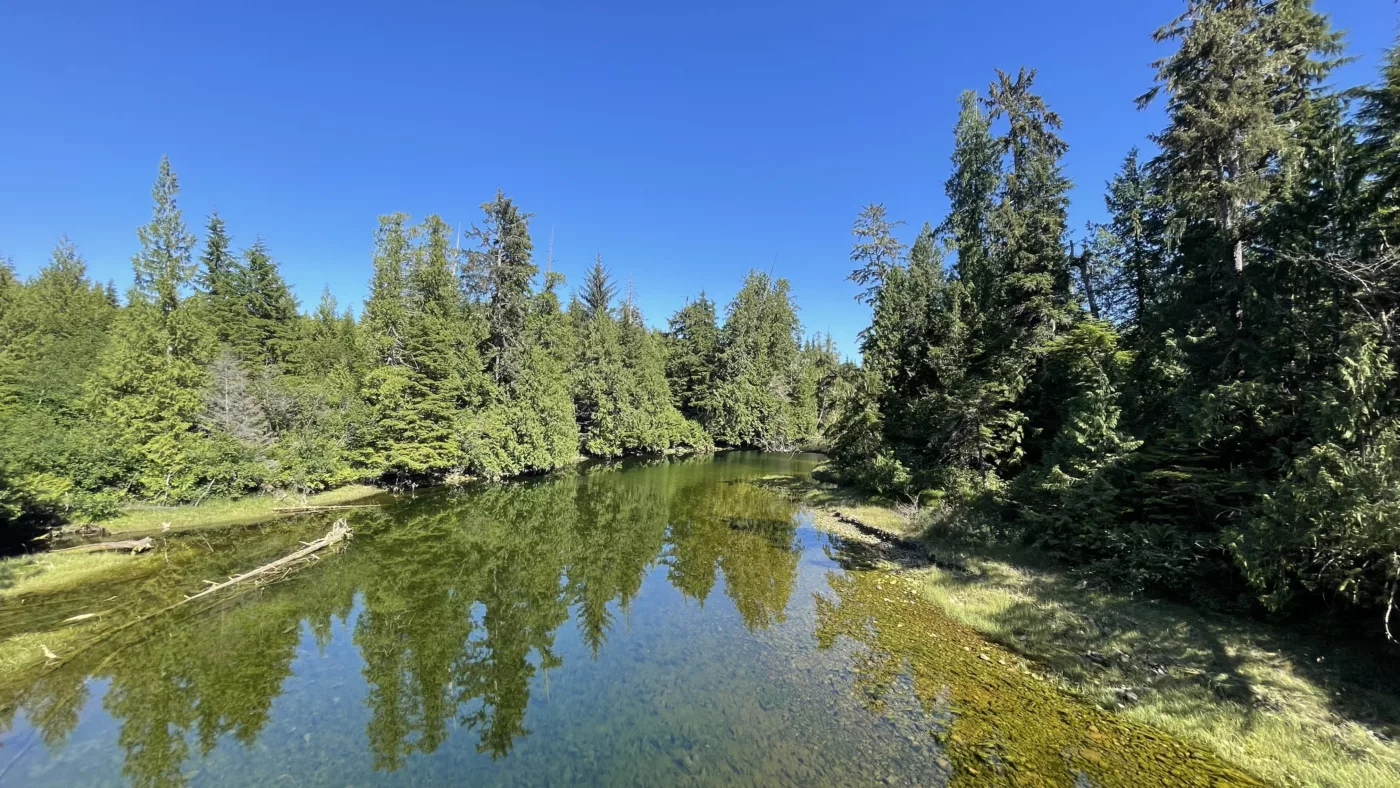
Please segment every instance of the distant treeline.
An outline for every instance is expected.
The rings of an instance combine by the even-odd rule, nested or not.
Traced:
[[[260,240],[236,253],[222,217],[211,215],[201,244],[188,230],[176,200],[180,188],[168,161],[162,160],[155,185],[153,219],[139,230],[133,286],[124,298],[88,279],[80,253],[67,240],[60,241],[49,263],[28,281],[17,281],[12,265],[0,260],[0,522],[33,524],[102,516],[127,499],[178,502],[265,489],[314,490],[361,479],[420,484],[460,477],[494,477],[549,471],[586,456],[609,457],[728,446],[785,449],[813,442],[833,419],[852,366],[842,364],[829,337],[804,338],[786,281],[756,271],[748,275],[720,322],[715,304],[702,293],[674,315],[665,333],[649,329],[630,292],[623,299],[599,258],[565,304],[563,276],[537,267],[526,214],[502,194],[483,206],[484,218],[462,239],[437,215],[413,225],[404,213],[381,217],[375,237],[371,291],[358,320],[326,294],[312,314],[302,315],[269,250]]]
[[[999,73],[985,94],[964,94],[946,191],[951,212],[905,250],[882,205],[868,206],[855,224],[855,279],[875,313],[862,338],[863,368],[834,446],[844,475],[886,495],[936,504],[941,526],[956,536],[1029,540],[1101,577],[1180,592],[1244,591],[1274,610],[1312,599],[1389,612],[1400,598],[1400,353],[1395,328],[1400,286],[1400,49],[1390,50],[1378,85],[1339,92],[1327,80],[1345,57],[1340,36],[1307,0],[1190,0],[1185,13],[1155,34],[1176,46],[1139,104],[1164,103],[1168,119],[1147,157],[1132,151],[1106,189],[1108,220],[1071,242],[1061,120],[1034,91],[1035,72]]]

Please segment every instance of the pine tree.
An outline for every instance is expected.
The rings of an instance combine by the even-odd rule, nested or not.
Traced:
[[[1191,245],[1201,249],[1201,257],[1190,262],[1189,283],[1201,292],[1192,299],[1205,302],[1207,320],[1231,337],[1246,324],[1248,246],[1252,224],[1260,203],[1286,173],[1297,150],[1297,140],[1288,132],[1316,88],[1337,63],[1341,38],[1307,0],[1190,0],[1186,12],[1154,34],[1157,41],[1179,40],[1178,52],[1158,62],[1157,85],[1138,101],[1144,106],[1165,91],[1169,127],[1154,138],[1162,149],[1153,166],[1161,171],[1168,199],[1177,207],[1176,222],[1193,236]]]
[[[666,371],[674,403],[679,411],[689,420],[699,421],[707,406],[716,359],[719,337],[715,304],[702,292],[696,300],[689,302],[668,320]]]
[[[143,250],[132,259],[136,284],[106,346],[90,389],[89,406],[112,436],[111,444],[125,453],[136,492],[149,497],[183,498],[192,494],[203,479],[197,458],[199,447],[198,425],[204,409],[203,390],[207,383],[207,365],[211,357],[211,339],[202,322],[179,296],[195,270],[189,254],[194,240],[185,227],[176,203],[177,181],[167,159],[162,159],[154,191],[155,201],[152,223],[137,230]]]
[[[726,319],[720,335],[712,381],[712,396],[706,401],[701,423],[715,440],[722,445],[770,448],[792,447],[806,435],[800,434],[799,415],[794,412],[794,390],[799,378],[799,341],[801,326],[789,296],[789,282],[752,270],[726,311]]]
[[[484,300],[488,330],[484,354],[494,382],[511,382],[521,373],[526,349],[524,342],[530,295],[530,282],[538,270],[531,258],[533,248],[528,229],[529,214],[521,212],[511,199],[499,191],[494,201],[482,205],[485,216],[482,226],[472,228],[472,235],[478,241],[478,249],[468,254],[466,277],[468,290]]]
[[[152,221],[137,231],[143,251],[133,259],[136,288],[159,307],[163,313],[170,314],[179,306],[182,290],[191,283],[195,268],[191,258],[191,251],[195,242],[194,236],[187,231],[176,201],[179,190],[178,179],[171,167],[167,157],[162,157],[156,182],[153,188],[154,211]]]
[[[953,172],[944,185],[950,204],[950,212],[939,230],[951,238],[957,254],[956,270],[958,278],[975,298],[981,312],[990,307],[998,280],[991,266],[990,224],[995,207],[996,193],[1001,184],[1001,154],[991,132],[991,122],[983,112],[975,91],[965,91],[959,99],[961,109],[954,133]]]
[[[876,298],[881,287],[894,267],[898,265],[906,248],[894,237],[893,232],[904,223],[897,221],[889,221],[883,204],[868,204],[859,214],[851,231],[852,235],[858,239],[852,250],[851,259],[857,266],[848,279],[867,289],[858,298],[869,303]]]

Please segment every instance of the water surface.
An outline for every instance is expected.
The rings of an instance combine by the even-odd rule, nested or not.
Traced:
[[[153,614],[204,585],[288,552],[326,530],[326,519],[312,518],[174,537],[144,576],[7,606],[0,616],[4,636],[47,630],[76,613],[94,612],[54,667],[14,684],[3,696],[0,784],[33,786],[352,785],[1020,784],[1024,785],[1233,784],[1246,779],[1170,739],[1132,727],[1056,693],[929,609],[891,575],[871,568],[867,550],[814,530],[807,514],[761,481],[764,476],[806,474],[814,457],[733,453],[710,457],[586,468],[532,481],[432,492],[350,517],[356,533],[350,545],[275,584]]]

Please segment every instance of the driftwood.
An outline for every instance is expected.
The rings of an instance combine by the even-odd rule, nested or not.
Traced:
[[[280,513],[306,513],[326,511],[345,510],[365,508],[380,508],[382,504],[357,504],[353,505],[330,505],[318,506],[314,505],[283,507],[273,507],[270,511]]]
[[[152,542],[150,536],[142,539],[95,543],[82,545],[51,551],[57,553],[82,553],[111,551],[116,552],[128,552],[133,555],[152,549]]]
[[[857,518],[838,511],[833,511],[833,517],[838,521],[852,526],[862,533],[876,538],[882,541],[891,543],[908,550],[924,552],[924,547],[921,543],[904,537],[882,528],[865,523]]]
[[[315,558],[314,553],[352,537],[352,532],[346,520],[340,519],[333,524],[331,530],[322,538],[305,544],[303,548],[286,556],[217,584],[207,580],[209,587],[198,593],[186,597],[180,604],[194,600],[246,581],[253,580],[308,558]]]
[[[852,526],[859,531],[880,541],[913,552],[923,557],[931,564],[942,569],[964,572],[968,571],[967,566],[960,561],[943,559],[931,553],[928,546],[919,541],[904,537],[879,527],[871,525],[839,511],[833,511],[832,516],[839,521]]]
[[[110,532],[103,526],[93,523],[88,524],[68,525],[52,529],[37,537],[32,541],[39,541],[53,538],[74,536],[79,537],[96,537],[109,536]]]

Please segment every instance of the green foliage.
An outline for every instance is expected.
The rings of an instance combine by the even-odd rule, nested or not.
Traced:
[[[980,109],[966,94],[955,133],[954,172],[946,183],[952,213],[938,226],[957,261],[945,271],[927,227],[902,261],[884,209],[859,215],[853,259],[874,315],[862,338],[863,371],[838,427],[833,454],[844,476],[890,497],[935,498],[960,515],[996,511],[1024,537],[1066,560],[1129,585],[1198,594],[1249,587],[1259,602],[1279,611],[1306,597],[1390,611],[1400,582],[1397,510],[1400,355],[1393,324],[1400,311],[1400,259],[1394,254],[1399,57],[1391,51],[1380,86],[1362,91],[1356,113],[1323,85],[1341,55],[1340,38],[1306,0],[1191,1],[1185,13],[1156,34],[1179,49],[1158,63],[1158,84],[1142,101],[1164,95],[1169,125],[1154,138],[1161,152],[1147,165],[1131,152],[1107,189],[1108,218],[1079,255],[1065,248],[1066,181],[1060,171],[1059,119],[1031,89],[1034,72],[999,73]]]
[[[689,302],[670,318],[665,336],[667,349],[666,372],[675,405],[686,418],[698,421],[706,408],[719,342],[719,329],[714,302],[702,292],[697,299]]]
[[[789,297],[789,282],[752,270],[727,310],[725,323],[719,335],[711,377],[711,394],[704,402],[700,422],[720,445],[777,449],[792,447],[814,435],[803,430],[814,425],[815,417],[815,401],[804,402],[797,391],[801,365],[800,346],[801,326]]]
[[[577,350],[571,375],[575,413],[579,424],[583,450],[592,456],[611,457],[642,453],[655,453],[682,446],[705,447],[710,443],[701,429],[678,412],[667,379],[660,337],[646,327],[639,309],[630,298],[615,310],[611,302],[616,289],[599,257],[585,280],[583,291],[571,306],[571,320],[575,329]]]

